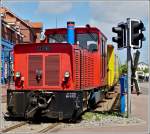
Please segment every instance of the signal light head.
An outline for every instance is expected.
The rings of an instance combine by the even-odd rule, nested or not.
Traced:
[[[142,31],[146,30],[145,29],[144,25],[141,20],[136,19],[132,19],[131,18],[129,27],[130,31],[130,46],[134,48],[141,48],[142,46],[142,41],[146,40],[145,39],[144,35],[143,35]]]
[[[125,27],[126,29],[126,24],[123,22],[122,22],[118,24],[118,27],[114,27],[112,28],[112,32],[117,33],[117,37],[113,37],[112,40],[112,41],[117,43],[118,44],[118,48],[123,48],[126,44],[126,31]]]
[[[112,32],[118,33],[122,32],[122,28],[120,27],[113,27],[112,30]]]
[[[145,37],[144,36],[141,32],[140,34],[137,34],[133,35],[133,41],[136,41],[141,40]]]
[[[112,41],[117,43],[121,42],[121,39],[118,37],[112,37]]]
[[[145,28],[143,23],[141,22],[140,21],[139,28],[140,29],[142,30],[140,31],[145,31]]]

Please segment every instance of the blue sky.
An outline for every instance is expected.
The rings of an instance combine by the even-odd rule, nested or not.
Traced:
[[[141,54],[140,57],[140,61],[144,61],[144,62],[148,63],[149,59],[149,51],[148,53],[149,48],[148,29],[149,29],[148,22],[148,12],[149,2],[147,1],[108,1],[110,2],[102,1],[88,1],[84,0],[80,1],[79,0],[73,1],[64,0],[46,1],[32,1],[28,0],[24,1],[6,0],[2,2],[2,4],[7,7],[18,16],[21,18],[26,19],[33,21],[39,21],[43,22],[44,26],[44,30],[46,28],[51,28],[56,27],[56,17],[57,19],[57,27],[66,27],[66,21],[71,20],[75,21],[77,27],[78,26],[89,24],[95,26],[96,26],[106,35],[108,39],[107,43],[112,45],[112,41],[111,38],[116,35],[112,32],[112,28],[113,26],[117,26],[118,23],[123,21],[125,22],[127,17],[141,19],[144,23],[146,30],[144,33],[146,40],[147,41],[143,42],[143,46],[140,50]],[[124,63],[126,60],[126,49],[120,50],[118,52],[116,48],[116,53],[118,53],[121,63]],[[115,42],[113,45],[116,46]]]

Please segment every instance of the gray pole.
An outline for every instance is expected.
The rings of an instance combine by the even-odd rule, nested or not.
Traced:
[[[127,117],[129,118],[131,115],[131,50],[129,42],[130,42],[130,34],[131,36],[130,31],[130,20],[131,19],[127,18],[127,25],[128,23],[127,28],[127,58],[128,72],[128,85],[127,100]]]
[[[127,58],[128,72],[128,87],[127,100],[127,117],[130,117],[131,115],[131,50],[129,46],[127,48]]]

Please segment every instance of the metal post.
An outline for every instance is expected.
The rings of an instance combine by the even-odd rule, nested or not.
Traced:
[[[130,40],[130,34],[131,36],[130,32],[130,28],[129,30],[130,24],[130,20],[131,19],[127,18],[127,25],[128,23],[127,28],[127,58],[128,72],[128,79],[127,84],[128,82],[127,98],[127,117],[129,118],[131,115],[131,50],[129,42]]]
[[[129,46],[127,48],[127,58],[128,72],[128,86],[127,99],[127,117],[130,117],[131,115],[131,50]]]

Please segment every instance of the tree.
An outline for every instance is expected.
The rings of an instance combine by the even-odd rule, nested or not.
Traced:
[[[145,73],[149,73],[149,68],[146,68],[142,71]]]
[[[120,75],[125,74],[127,74],[127,64],[122,64],[124,65],[121,65],[119,69]]]

